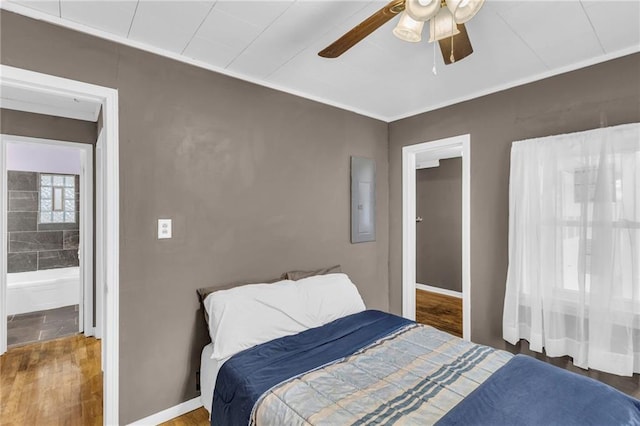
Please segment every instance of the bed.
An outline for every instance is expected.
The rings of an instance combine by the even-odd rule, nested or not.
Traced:
[[[435,329],[388,313],[365,309],[355,287],[345,274],[331,274],[325,277],[311,277],[301,281],[235,290],[238,294],[222,294],[216,303],[208,303],[212,341],[203,352],[202,361],[203,405],[211,411],[211,425],[304,425],[427,424],[452,425],[460,424],[583,425],[640,424],[640,402],[606,385],[527,357],[468,342]],[[256,328],[243,337],[248,321],[236,324],[240,314],[268,318],[261,309],[275,310],[274,318],[281,314],[286,320],[253,322]],[[229,322],[220,311],[233,312]]]

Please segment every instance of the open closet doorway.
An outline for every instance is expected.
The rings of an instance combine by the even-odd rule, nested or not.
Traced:
[[[435,327],[470,341],[470,216],[470,161],[469,134],[450,138],[403,147],[403,316]]]

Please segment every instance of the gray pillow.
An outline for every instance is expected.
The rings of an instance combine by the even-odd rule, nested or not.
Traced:
[[[336,265],[330,267],[313,270],[306,270],[289,271],[283,274],[281,278],[295,281],[313,276],[319,275],[323,275],[335,273],[341,273],[341,265]]]
[[[199,297],[200,302],[203,303],[207,296],[212,293],[216,291],[226,290],[245,284],[250,284],[248,283],[239,283],[237,284],[230,284],[211,286],[197,289],[197,293]]]

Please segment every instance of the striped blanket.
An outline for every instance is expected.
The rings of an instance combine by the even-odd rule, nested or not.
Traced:
[[[450,410],[511,358],[512,354],[462,340],[428,326],[412,323],[385,337],[351,355],[285,381],[265,392],[254,406],[251,416],[251,425],[326,425],[407,424],[433,424]]]

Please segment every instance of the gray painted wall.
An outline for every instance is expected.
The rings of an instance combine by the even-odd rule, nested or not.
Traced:
[[[440,167],[416,170],[416,214],[423,218],[422,222],[416,223],[416,278],[418,283],[461,292],[462,287],[462,163],[461,158],[440,160]]]
[[[82,143],[95,144],[97,137],[97,132],[96,123],[92,122],[25,112],[5,109],[0,109],[0,133],[14,135]],[[4,47],[6,39],[0,40],[0,47]],[[0,24],[5,22],[1,19],[4,15],[0,15]],[[2,29],[0,35],[4,35],[4,29]]]
[[[510,142],[536,137],[582,131],[600,127],[603,120],[610,126],[640,121],[640,53],[536,82],[391,123],[389,127],[390,237],[390,307],[393,312],[401,313],[401,267],[402,251],[401,196],[401,147],[468,133],[471,137],[471,340],[500,348],[508,347],[502,339],[502,314],[508,258],[508,191]],[[637,377],[628,379],[626,389],[638,397],[640,393]],[[601,380],[620,383],[626,379],[600,375]]]
[[[340,264],[357,285],[368,307],[388,310],[388,156],[387,123],[224,76],[124,46],[2,11],[1,19],[1,63],[118,89],[120,113],[120,286],[120,422],[125,424],[195,397],[195,373],[206,337],[195,289],[239,280],[262,280],[280,276],[284,271]],[[350,158],[352,154],[376,160],[376,242],[350,245]],[[173,240],[156,240],[156,218],[173,218]]]

